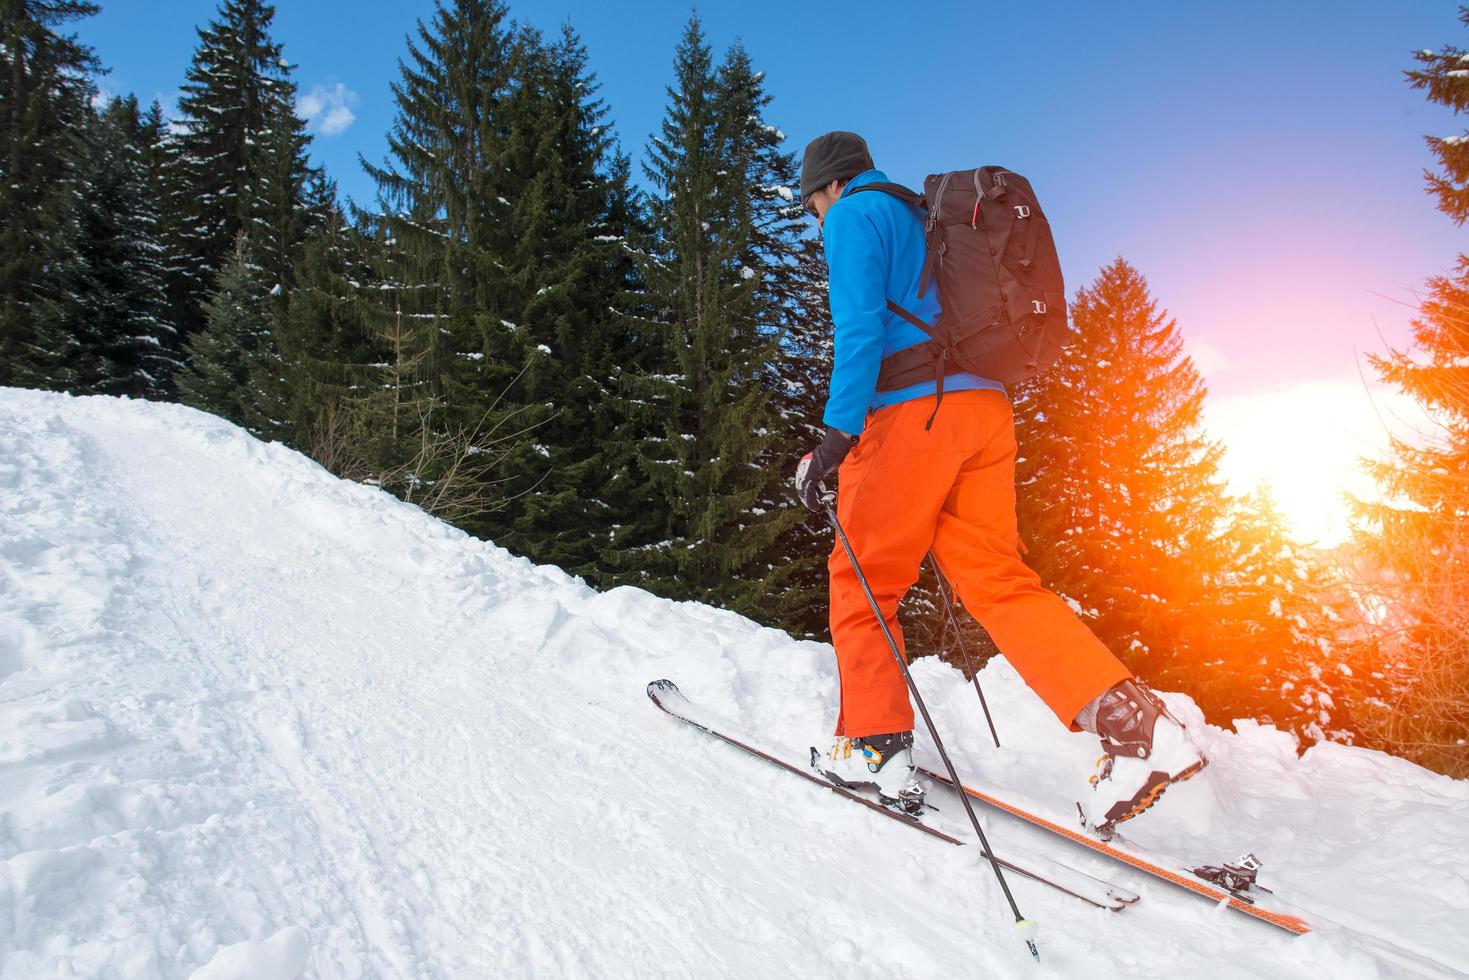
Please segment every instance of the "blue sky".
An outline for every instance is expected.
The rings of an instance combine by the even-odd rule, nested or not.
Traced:
[[[1454,2],[1133,2],[929,3],[914,14],[892,3],[852,2],[836,7],[747,0],[703,5],[699,11],[716,51],[741,38],[774,97],[768,115],[797,151],[813,136],[837,127],[862,132],[890,177],[917,185],[927,172],[998,162],[1029,175],[1051,217],[1070,288],[1086,284],[1112,257],[1123,255],[1146,274],[1161,305],[1175,315],[1217,402],[1324,382],[1359,387],[1360,353],[1406,342],[1412,292],[1427,276],[1450,269],[1467,235],[1436,211],[1422,188],[1421,171],[1432,163],[1421,136],[1462,132],[1465,124],[1410,90],[1401,78],[1414,50],[1468,42]],[[417,18],[431,16],[430,0],[288,0],[277,4],[276,31],[304,96],[317,95],[315,155],[348,195],[364,201],[373,193],[356,156],[381,161],[393,110],[388,87]],[[683,2],[530,0],[511,4],[511,15],[551,33],[569,20],[585,41],[617,134],[636,160],[662,116],[674,49],[691,9]],[[112,71],[103,86],[172,105],[196,41],[195,29],[216,11],[212,0],[102,0],[103,12],[78,28]]]

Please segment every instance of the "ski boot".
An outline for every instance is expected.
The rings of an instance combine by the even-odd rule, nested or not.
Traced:
[[[1115,685],[1102,696],[1096,710],[1095,729],[1105,754],[1098,760],[1098,771],[1088,779],[1092,789],[1088,806],[1083,808],[1084,823],[1104,838],[1111,837],[1117,824],[1138,815],[1153,805],[1169,785],[1189,779],[1207,766],[1207,759],[1189,737],[1185,728],[1167,709],[1163,702],[1140,682],[1130,678]]]
[[[912,817],[920,816],[925,810],[925,788],[918,782],[912,756],[913,734],[908,732],[852,738],[838,736],[832,748],[824,756],[815,748],[811,748],[811,766],[820,774],[835,784],[848,788],[870,787],[876,789],[880,801],[886,806]]]

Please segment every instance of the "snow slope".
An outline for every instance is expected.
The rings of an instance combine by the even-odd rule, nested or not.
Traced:
[[[1253,849],[1266,864],[1263,879],[1319,923],[1317,932],[1298,939],[1044,839],[1001,817],[986,821],[998,841],[1035,848],[1137,889],[1141,903],[1115,915],[1012,878],[1020,908],[1040,925],[1041,967],[1031,965],[980,852],[931,840],[744,756],[659,713],[643,695],[648,679],[671,676],[691,698],[766,735],[794,759],[826,740],[837,694],[831,652],[704,606],[667,602],[630,588],[599,594],[553,568],[535,567],[370,488],[339,481],[305,458],[184,407],[0,389],[0,978],[226,978],[1192,976],[1209,977],[1437,977],[1469,974],[1469,787],[1380,754],[1327,744],[1297,760],[1287,737],[1270,729],[1202,733],[1214,765],[1128,829],[1138,843],[1213,863]],[[1005,748],[997,753],[982,735],[972,689],[947,667],[926,659],[915,669],[963,772],[1065,818],[1096,753],[1091,738],[1064,732],[1001,660],[982,674]],[[967,836],[957,804],[937,797],[939,826]],[[1170,695],[1173,707],[1197,718],[1191,701]]]

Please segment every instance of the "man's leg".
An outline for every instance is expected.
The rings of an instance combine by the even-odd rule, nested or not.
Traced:
[[[838,517],[891,632],[902,651],[903,640],[896,613],[899,602],[917,578],[920,565],[933,540],[935,524],[963,454],[914,452],[911,429],[921,430],[933,408],[932,398],[892,405],[872,415],[860,441],[839,469]],[[837,654],[841,688],[841,709],[835,733],[853,738],[912,730],[914,716],[905,681],[839,539],[829,559],[832,640]],[[940,420],[952,409],[947,398]],[[964,407],[952,406],[956,415]]]
[[[1066,726],[1073,727],[1080,711],[1119,681],[1132,677],[1131,672],[1105,647],[1064,601],[1043,586],[1038,575],[1021,561],[1016,522],[1014,472],[1016,445],[1010,403],[999,393],[983,392],[979,409],[989,434],[981,449],[962,464],[937,517],[933,551],[943,573],[953,584],[968,611],[983,625],[1007,660]]]

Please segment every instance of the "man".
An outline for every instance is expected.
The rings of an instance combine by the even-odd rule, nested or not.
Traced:
[[[812,141],[805,150],[801,181],[802,203],[820,225],[829,269],[829,301],[834,328],[834,364],[824,416],[827,435],[797,469],[796,488],[806,507],[821,510],[820,484],[835,471],[838,477],[837,514],[893,636],[902,643],[896,611],[930,550],[969,611],[983,624],[1001,651],[1065,726],[1098,734],[1104,751],[1086,808],[1089,825],[1105,829],[1146,809],[1170,783],[1188,778],[1208,763],[1180,724],[1021,559],[1015,512],[1015,435],[1010,403],[1001,383],[960,371],[945,376],[941,411],[934,380],[889,392],[876,389],[882,358],[927,340],[927,334],[887,310],[889,299],[932,324],[940,313],[937,288],[918,296],[926,248],[920,211],[885,192],[852,193],[864,184],[885,181],[861,136],[833,131]],[[911,751],[914,717],[905,682],[841,543],[829,557],[831,633],[838,661],[841,700],[834,747],[814,764],[826,777],[843,785],[874,785],[885,802],[919,811],[924,790],[915,777]]]

